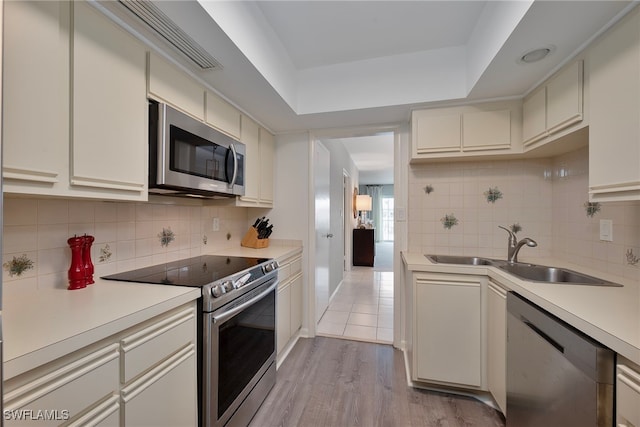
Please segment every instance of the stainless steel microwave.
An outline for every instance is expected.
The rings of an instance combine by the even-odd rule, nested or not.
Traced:
[[[246,152],[245,145],[199,121],[163,103],[149,101],[149,193],[154,194],[211,198],[232,197],[236,195],[244,195],[244,173],[246,162],[245,158]]]

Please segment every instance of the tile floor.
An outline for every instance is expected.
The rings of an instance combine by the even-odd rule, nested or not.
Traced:
[[[317,331],[318,335],[345,338],[378,343],[393,343],[393,271],[376,271],[372,268],[366,267],[354,267],[351,271],[346,273],[342,284],[338,289],[327,310],[319,322]]]

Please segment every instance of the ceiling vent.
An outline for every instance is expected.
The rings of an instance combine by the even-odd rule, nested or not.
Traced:
[[[119,0],[120,3],[158,34],[184,55],[204,70],[222,69],[222,65],[214,58],[201,46],[190,37],[167,16],[150,1],[146,0]]]

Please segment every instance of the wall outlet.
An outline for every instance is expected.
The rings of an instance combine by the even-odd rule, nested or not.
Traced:
[[[605,241],[613,241],[613,224],[612,220],[606,220],[602,219],[601,221],[600,219],[600,240]]]
[[[219,218],[213,218],[212,223],[212,231],[219,231],[220,227],[219,220]]]

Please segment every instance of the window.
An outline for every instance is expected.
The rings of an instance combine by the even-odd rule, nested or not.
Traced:
[[[382,230],[381,241],[394,241],[394,197],[385,197],[383,196],[381,200],[382,214],[382,222],[381,226]]]

